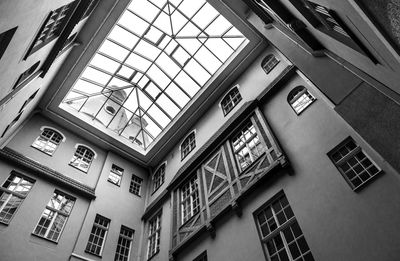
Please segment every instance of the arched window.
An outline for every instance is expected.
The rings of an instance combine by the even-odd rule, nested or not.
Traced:
[[[315,99],[315,97],[311,94],[308,91],[304,86],[298,86],[293,89],[288,95],[287,101],[296,113],[297,114],[299,114],[307,108]]]
[[[37,137],[37,138],[31,146],[49,155],[52,155],[60,143],[64,138],[64,136],[57,131],[53,129],[49,128],[44,128],[41,133],[39,137]]]
[[[154,192],[164,183],[165,175],[165,168],[166,164],[164,162],[163,164],[159,166],[153,175],[152,180],[153,184],[153,188],[152,192]]]
[[[224,115],[224,116],[228,114],[242,99],[242,98],[237,87],[238,86],[235,86],[228,92],[222,100],[221,103],[221,107],[223,111]]]
[[[183,141],[181,144],[180,148],[181,150],[181,160],[182,160],[196,147],[195,138],[195,131],[192,131]]]
[[[264,70],[266,73],[267,75],[279,62],[279,61],[273,54],[269,54],[263,59],[261,65]]]
[[[79,145],[76,150],[72,159],[71,160],[70,165],[76,168],[85,172],[87,172],[95,156],[95,154],[92,150],[87,147],[80,145]]]

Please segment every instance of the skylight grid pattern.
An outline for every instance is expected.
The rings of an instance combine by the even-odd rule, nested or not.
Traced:
[[[88,115],[109,129],[133,143],[146,149],[151,143],[241,45],[246,39],[235,27],[204,0],[133,0],[124,12],[66,97],[63,102],[83,114]]]

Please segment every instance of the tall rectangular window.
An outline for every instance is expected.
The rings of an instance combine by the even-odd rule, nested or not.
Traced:
[[[265,150],[265,146],[261,141],[259,137],[256,129],[250,119],[241,130],[233,137],[232,142],[234,153],[239,164],[241,170],[243,170],[258,158]]]
[[[186,183],[180,188],[181,206],[181,216],[182,224],[184,223],[200,211],[200,205],[199,192],[198,179],[196,175],[195,175]]]
[[[51,12],[50,13],[43,24],[24,58],[25,60],[30,55],[49,43],[60,35],[73,12],[75,6],[77,1],[72,1],[72,2],[61,7]]]
[[[276,197],[266,206],[261,209],[256,211],[255,215],[256,223],[262,243],[269,260],[274,261],[313,261],[314,259],[307,243],[286,197],[283,193],[281,193]]]
[[[56,190],[47,205],[33,233],[34,234],[43,237],[52,241],[58,242],[60,236],[65,225],[72,210],[75,200],[76,199],[72,197]]]
[[[9,30],[4,32],[0,34],[0,59],[1,59],[7,48],[9,44],[17,29],[17,27],[13,27],[15,28],[9,29]]]
[[[99,256],[101,256],[104,245],[108,231],[110,222],[110,220],[102,216],[97,214],[93,225],[85,251],[92,254]]]
[[[155,255],[159,252],[160,244],[161,223],[161,212],[155,216],[151,219],[149,221],[148,242],[148,250],[147,257],[148,259]]]
[[[132,174],[132,177],[130,185],[129,192],[130,192],[138,196],[141,196],[141,191],[143,179],[140,178]]]
[[[165,175],[165,163],[164,163],[159,167],[158,168],[154,174],[152,178],[153,186],[153,192],[154,192],[164,183]]]
[[[5,224],[9,224],[13,216],[28,194],[31,189],[33,185],[34,181],[20,175],[16,173],[12,172],[8,178],[3,184],[0,188],[0,222]]]
[[[12,90],[16,89],[19,85],[29,79],[31,75],[33,75],[38,67],[40,63],[40,61],[38,61],[20,75],[16,81],[12,89]]]
[[[112,165],[108,179],[108,181],[118,186],[120,186],[124,169],[114,164],[112,164]]]
[[[114,261],[128,261],[130,255],[132,242],[133,240],[134,230],[131,229],[124,226],[121,226],[120,234],[119,235],[117,247],[115,256]]]
[[[370,180],[381,171],[370,158],[366,155],[358,144],[350,137],[349,137],[330,152],[329,151],[328,155],[340,172],[352,189],[355,190],[362,186]]]

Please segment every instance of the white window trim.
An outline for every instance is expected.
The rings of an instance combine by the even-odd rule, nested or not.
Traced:
[[[63,139],[60,141],[64,142],[66,141],[66,137],[63,132],[62,132],[59,130],[53,127],[49,126],[41,126],[40,131],[41,129],[41,133],[45,130],[43,129],[47,129],[45,128],[53,130],[57,132],[63,136]]]
[[[183,143],[190,134],[194,133],[195,135],[195,139],[196,137],[196,131],[197,133],[196,129],[194,129],[191,131],[186,135],[185,136],[182,140],[179,146],[179,151],[181,151],[182,145]]]
[[[237,84],[235,85],[230,88],[228,89],[230,90],[225,91],[225,93],[221,99],[219,101],[218,105],[222,110],[222,102],[225,98],[232,90],[232,89],[237,88],[239,91],[240,89],[240,84]],[[242,99],[243,101],[243,96]]]
[[[85,147],[89,149],[94,153],[94,157],[92,158],[96,159],[97,158],[97,154],[95,150],[91,147],[85,144],[80,143],[76,143],[74,147],[75,148],[75,152],[73,153],[75,153],[77,148],[80,146],[81,146]]]

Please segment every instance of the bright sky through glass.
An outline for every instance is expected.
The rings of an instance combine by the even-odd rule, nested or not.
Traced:
[[[246,39],[235,27],[204,0],[133,0],[122,15],[68,94],[62,102],[101,123],[107,128],[146,149],[151,143],[239,47]]]

